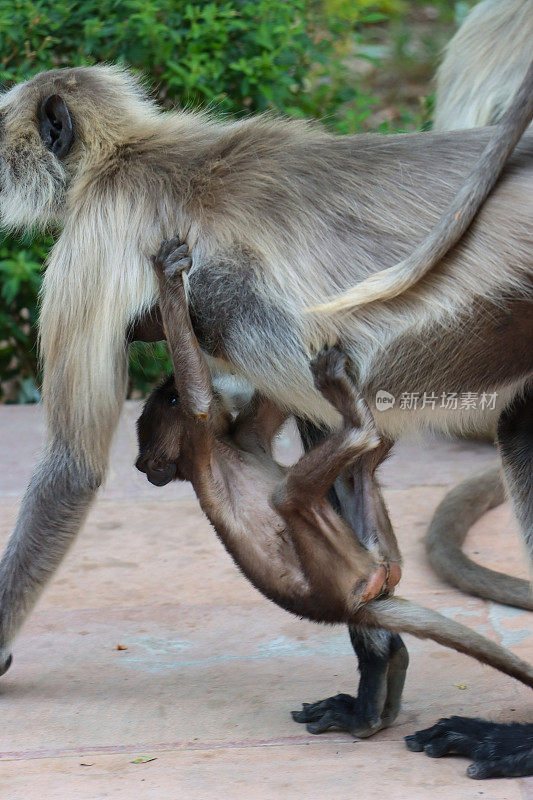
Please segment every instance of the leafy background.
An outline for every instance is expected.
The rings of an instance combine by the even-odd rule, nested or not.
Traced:
[[[7,85],[26,79],[44,69],[101,62],[119,62],[144,73],[162,106],[207,106],[217,113],[236,116],[271,109],[285,114],[318,118],[329,128],[342,134],[368,130],[387,132],[430,126],[432,103],[430,83],[442,47],[474,2],[383,0],[231,0],[193,3],[180,0],[52,0],[0,0],[0,81]],[[20,238],[0,235],[0,402],[35,402],[40,397],[36,342],[37,297],[51,237]],[[144,395],[169,365],[165,345],[133,345],[130,360],[130,395]]]

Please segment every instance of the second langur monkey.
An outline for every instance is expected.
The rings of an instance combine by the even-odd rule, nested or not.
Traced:
[[[335,347],[324,350],[310,363],[316,387],[342,416],[343,427],[305,455],[287,471],[272,459],[272,439],[287,415],[266,398],[256,397],[234,422],[213,394],[211,376],[191,324],[183,278],[191,263],[187,245],[174,239],[162,245],[153,263],[159,280],[162,319],[175,371],[149,398],[138,422],[139,456],[135,465],[157,486],[175,479],[191,480],[202,508],[240,569],[262,593],[290,612],[321,622],[358,624],[411,633],[422,638],[430,638],[475,657],[533,686],[533,668],[496,644],[450,619],[398,598],[373,599],[390,592],[400,579],[400,552],[373,472],[390,447],[379,439],[370,411],[346,375],[344,354]],[[337,514],[326,499],[333,482],[345,472],[351,477],[353,471],[362,476],[362,489],[358,511],[348,523]],[[397,678],[395,689],[387,696],[387,710],[379,724],[391,724],[399,710],[403,681]]]
[[[533,4],[531,0],[481,0],[472,9],[446,48],[445,57],[437,72],[434,130],[451,130],[483,126],[498,123],[516,95],[530,62],[533,42]],[[426,535],[426,547],[429,561],[439,576],[465,592],[508,605],[533,610],[533,595],[529,582],[484,567],[471,560],[461,549],[471,525],[487,511],[504,502],[505,493],[500,469],[494,467],[466,480],[449,492],[436,511]]]
[[[531,59],[533,36],[533,8],[531,0],[481,0],[471,9],[458,30],[445,48],[445,56],[437,72],[434,124],[433,129],[438,131],[481,127],[497,123],[519,88]]]

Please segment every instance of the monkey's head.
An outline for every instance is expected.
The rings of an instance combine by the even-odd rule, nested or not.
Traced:
[[[128,120],[135,121],[141,106],[144,114],[150,115],[151,105],[133,76],[117,68],[100,66],[55,70],[41,73],[25,83],[18,84],[0,95],[0,224],[6,228],[41,226],[64,221],[69,200],[69,191],[75,178],[83,180],[84,171],[90,167],[97,172],[99,162],[108,164],[118,143],[127,139]]]
[[[174,381],[174,375],[170,375],[150,395],[137,422],[137,430],[139,454],[135,464],[138,470],[146,474],[149,481],[156,486],[162,486],[173,480],[189,480],[194,453],[190,446],[190,429],[197,424],[184,409]],[[214,388],[210,412],[210,422],[215,434],[222,434],[227,432],[232,420],[232,394],[223,394]]]
[[[186,418],[174,380],[174,376],[170,375],[150,395],[137,422],[137,432],[139,452],[135,465],[138,470],[145,473],[149,481],[156,486],[162,486],[175,479],[186,479],[179,468],[183,441],[186,430]]]

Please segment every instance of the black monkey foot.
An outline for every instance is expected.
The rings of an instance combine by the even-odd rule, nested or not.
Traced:
[[[167,241],[165,241],[161,244],[156,256],[152,257],[152,262],[158,277],[166,279],[168,281],[173,281],[179,277],[191,267],[192,260],[189,254],[189,248],[187,244],[182,242],[177,236]]]
[[[365,706],[359,699],[348,694],[338,694],[338,695],[313,703],[303,703],[301,711],[292,711],[291,716],[296,722],[306,724],[307,731],[313,734],[320,734],[331,729],[346,731],[359,738],[366,738],[391,724],[392,719],[387,720],[374,709]]]
[[[10,667],[12,663],[12,654],[9,654],[2,664],[0,666],[0,676],[6,673]]]
[[[407,749],[416,752],[425,752],[428,756],[436,758],[451,754],[465,756],[474,761],[467,769],[467,776],[477,779],[493,777],[517,777],[533,775],[533,724],[495,723],[486,720],[454,716],[440,720],[433,726],[405,738]]]
[[[392,725],[400,710],[402,692],[409,660],[407,651],[400,636],[384,631],[376,631],[377,639],[371,637],[368,632],[362,631],[355,627],[350,627],[350,636],[358,658],[360,677],[358,696],[354,697],[348,694],[341,694],[310,704],[304,703],[301,711],[292,711],[292,717],[296,722],[305,724],[308,731],[313,734],[319,734],[331,729],[346,731],[358,738],[367,738],[379,731]]]

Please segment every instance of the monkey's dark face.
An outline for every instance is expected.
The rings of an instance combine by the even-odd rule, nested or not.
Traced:
[[[181,447],[185,428],[184,415],[179,396],[176,389],[173,376],[169,376],[149,397],[137,422],[137,430],[139,449],[139,455],[135,464],[138,469],[146,474],[149,481],[156,486],[162,486],[175,479],[184,478],[180,469]]]

